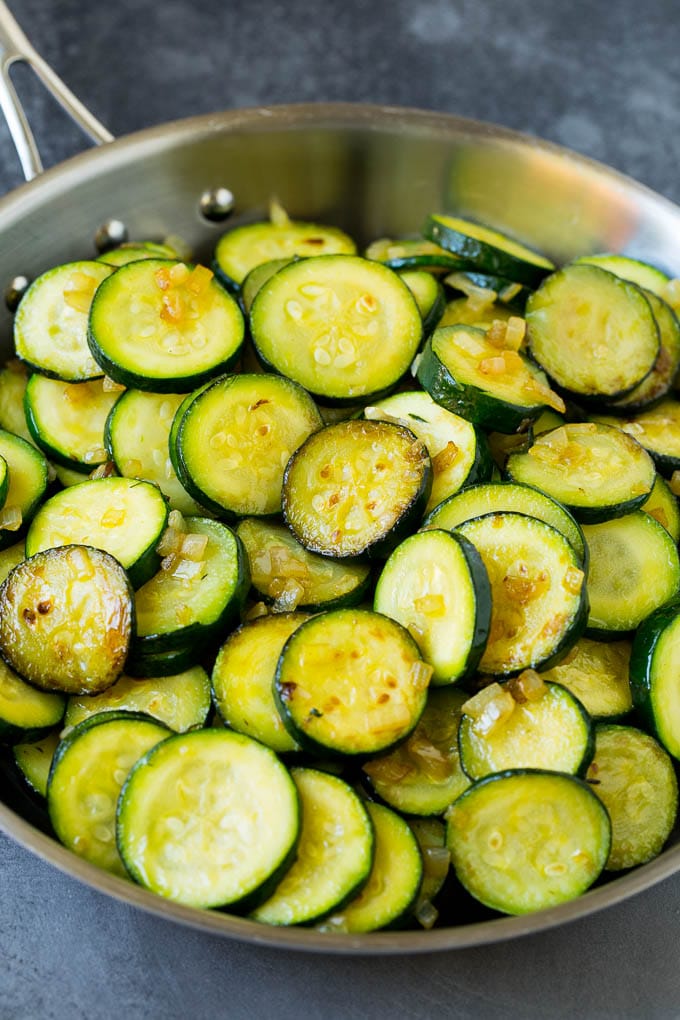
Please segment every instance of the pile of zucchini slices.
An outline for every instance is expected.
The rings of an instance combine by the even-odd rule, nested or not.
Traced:
[[[342,229],[292,220],[275,203],[267,221],[238,226],[220,237],[211,267],[192,263],[167,244],[142,242],[50,269],[34,280],[19,304],[13,325],[16,356],[0,373],[0,727],[5,774],[14,770],[45,829],[86,860],[184,905],[231,910],[270,925],[312,925],[322,932],[364,932],[401,925],[427,928],[549,908],[577,896],[607,875],[645,863],[662,850],[676,822],[680,749],[680,518],[675,495],[680,464],[680,401],[674,387],[680,363],[680,283],[648,264],[620,255],[588,255],[558,269],[547,258],[489,227],[440,213],[429,216],[420,237],[375,240],[362,254]]]

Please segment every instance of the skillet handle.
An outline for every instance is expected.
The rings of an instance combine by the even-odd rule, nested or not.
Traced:
[[[27,63],[50,93],[70,116],[95,143],[105,143],[113,140],[113,135],[89,112],[33,47],[4,2],[0,0],[0,107],[5,118],[19,157],[25,178],[29,181],[42,172],[43,166],[35,139],[9,73],[13,64],[20,61]]]

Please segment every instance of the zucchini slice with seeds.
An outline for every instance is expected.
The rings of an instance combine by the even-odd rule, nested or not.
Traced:
[[[180,405],[171,434],[170,453],[179,479],[190,494],[201,504],[222,515],[272,515],[281,510],[281,488],[285,469],[291,455],[310,435],[320,429],[322,424],[318,409],[303,388],[293,381],[277,376],[261,374],[225,375],[201,390],[186,404]]]
[[[582,636],[562,662],[541,674],[544,680],[560,684],[568,689],[577,697],[591,717],[595,719],[615,720],[628,714],[633,708],[629,676],[629,665],[631,654],[631,641],[597,641]]]
[[[170,507],[184,514],[202,514],[202,508],[186,491],[177,477],[169,452],[169,437],[175,414],[185,397],[179,394],[158,394],[140,390],[128,390],[118,397],[107,418],[104,437],[106,446],[119,474],[129,478],[141,478],[156,483],[168,500]]]
[[[611,842],[611,827],[607,811],[588,784],[570,775],[538,770],[512,770],[489,776],[470,787],[452,806],[447,815],[447,842],[457,877],[472,896],[493,909],[509,914],[519,915],[554,906],[574,898],[586,891],[600,875],[608,858]]]
[[[423,330],[421,315],[411,291],[397,274],[379,263],[348,255],[301,259],[281,269],[262,286],[253,303],[250,316],[250,328],[257,353],[264,365],[296,381],[324,403],[354,404],[390,390],[408,370],[421,342]]]
[[[630,678],[633,700],[646,725],[670,754],[680,761],[680,692],[677,681],[680,664],[680,600],[677,596],[644,618],[634,637],[630,664]]]
[[[58,492],[44,503],[34,517],[26,537],[26,553],[28,557],[44,550],[64,545],[83,544],[105,550],[117,559],[127,571],[133,587],[139,587],[159,570],[160,560],[156,547],[166,527],[168,508],[163,496],[156,486],[148,482],[112,476],[94,480],[88,480]]]
[[[680,401],[669,396],[651,408],[642,410],[631,416],[624,418],[600,415],[592,415],[596,421],[618,428],[638,442],[652,457],[660,473],[667,476],[680,469]]]
[[[111,686],[122,672],[130,646],[134,617],[132,594],[126,572],[111,555],[98,549],[79,545],[67,545],[37,553],[14,568],[0,587],[0,651],[12,668],[34,686],[44,690],[75,694],[95,694]]]
[[[343,907],[346,902],[355,896],[368,879],[374,860],[374,841],[373,826],[367,811],[360,799],[350,786],[337,776],[307,768],[295,768],[290,771],[301,801],[302,823],[296,859],[271,896],[252,913],[254,920],[276,925],[309,924]]]
[[[458,734],[463,705],[469,696],[454,688],[430,689],[425,709],[415,730],[406,741],[385,755],[375,758],[363,765],[363,769],[374,792],[390,806],[403,813],[419,816],[440,815],[471,783],[462,768],[458,748]]]
[[[607,639],[634,630],[654,611],[677,594],[680,587],[680,564],[677,547],[664,527],[642,510],[598,524],[584,525],[583,529],[589,548],[589,568],[587,586],[589,605],[588,630],[590,635]]]
[[[563,412],[564,404],[550,388],[543,372],[520,352],[495,346],[484,330],[474,326],[455,325],[438,327],[427,342],[417,368],[417,378],[433,399],[448,410],[461,415],[476,424],[505,433],[515,432],[537,418],[547,405]]]
[[[101,868],[121,876],[126,873],[116,849],[115,833],[116,807],[119,792],[131,767],[150,749],[171,735],[171,731],[157,721],[140,713],[109,712],[87,718],[64,737],[56,749],[49,774],[47,790],[47,804],[51,822],[58,839],[75,853]]]
[[[512,674],[528,668],[547,668],[564,655],[581,635],[586,623],[588,607],[584,572],[577,554],[561,533],[543,521],[514,512],[490,513],[464,523],[456,529],[477,548],[488,573],[492,595],[491,629],[479,667],[482,672],[494,675]]]
[[[108,415],[120,395],[100,379],[79,383],[70,383],[33,374],[27,384],[24,400],[27,424],[36,445],[52,460],[86,475],[109,458],[104,443],[104,431]]]
[[[0,658],[0,744],[14,744],[35,741],[60,723],[64,715],[65,701],[62,695],[37,689],[30,685],[13,671],[4,661]]]
[[[356,254],[356,244],[345,232],[333,226],[290,220],[286,217],[281,223],[266,221],[249,224],[229,230],[219,238],[215,249],[213,267],[219,276],[228,282],[228,286],[240,286],[254,268],[266,262],[283,259],[290,260],[295,256],[303,258],[339,254]]]
[[[558,502],[538,489],[528,485],[511,482],[489,482],[468,487],[443,502],[430,513],[423,523],[423,531],[435,528],[451,530],[468,520],[494,512],[512,511],[519,512],[543,521],[562,533],[576,552],[582,565],[587,560],[587,548],[581,528],[570,513]]]
[[[88,340],[93,357],[111,379],[127,387],[169,393],[188,392],[210,379],[228,370],[238,357],[244,338],[244,320],[237,302],[213,277],[212,271],[202,266],[190,266],[175,260],[150,259],[131,262],[115,271],[98,290],[89,317]]]
[[[474,268],[482,272],[494,274],[509,280],[533,286],[537,285],[546,275],[555,269],[554,263],[536,251],[490,227],[461,218],[442,214],[432,214],[427,219],[423,228],[424,236],[459,257],[474,262]]]
[[[642,505],[650,495],[656,479],[656,469],[651,456],[630,436],[607,423],[569,423],[538,436],[527,451],[511,454],[506,464],[507,475],[514,482],[532,485],[559,501],[582,523],[594,523],[630,513]]]
[[[285,526],[273,521],[246,517],[237,525],[236,532],[246,548],[253,588],[267,603],[273,603],[275,611],[300,610],[322,610],[358,605],[368,592],[372,580],[370,564],[359,561],[338,561],[310,552],[302,546]]]
[[[327,426],[311,436],[292,456],[285,470],[282,498],[284,519],[300,543],[310,551],[339,558],[357,556],[366,552],[375,557],[386,556],[420,519],[429,495],[431,482],[431,462],[425,444],[405,427],[384,421],[351,420]]]
[[[432,488],[426,507],[426,513],[443,500],[467,486],[490,479],[494,467],[486,436],[470,422],[439,405],[427,393],[420,391],[407,391],[384,398],[375,405],[365,407],[364,414],[365,419],[392,421],[409,429],[426,444],[432,463]]]
[[[146,713],[178,733],[205,725],[211,705],[209,679],[205,670],[198,666],[180,673],[160,678],[135,678],[124,674],[110,688],[98,695],[72,696],[68,700],[64,722],[65,726],[74,726],[90,716],[102,712],[123,710]]]
[[[88,321],[93,298],[101,283],[113,273],[113,269],[101,262],[84,260],[55,266],[35,279],[22,298],[14,320],[14,342],[17,356],[34,370],[50,377],[72,382],[89,380],[103,375],[104,371],[88,347]]]
[[[222,632],[231,628],[238,620],[250,583],[246,553],[240,540],[225,524],[205,518],[189,517],[185,519],[186,531],[165,535],[159,546],[164,556],[160,570],[137,590],[135,597],[136,629],[133,645],[136,656],[163,652],[191,645],[203,645]]]
[[[619,871],[643,864],[657,856],[663,848],[674,826],[678,810],[678,785],[671,758],[653,737],[633,727],[609,724],[596,727],[595,754],[586,777],[606,807],[612,824],[612,844],[605,868],[610,871]]]
[[[461,766],[473,781],[509,769],[535,768],[583,776],[592,758],[594,746],[593,729],[590,718],[580,701],[566,687],[541,681],[534,685],[529,699],[522,693],[519,700],[514,696],[512,681],[495,692],[502,700],[498,718],[490,722],[483,714],[478,717],[471,715],[473,698],[464,705],[458,736]],[[492,697],[492,685],[481,692],[482,698]]]
[[[117,844],[130,877],[145,887],[169,899],[192,906],[251,909],[268,896],[293,861],[301,824],[298,792],[288,772],[270,749],[247,737],[224,729],[211,728],[173,736],[157,745],[134,766],[120,794],[117,821]]]
[[[489,633],[491,617],[491,591],[486,570],[477,549],[461,535],[441,530],[430,530],[409,536],[394,550],[383,569],[377,583],[374,601],[375,610],[398,621],[411,633],[419,648],[423,659],[433,667],[432,684],[452,684],[471,675],[476,668],[484,651]]]
[[[285,643],[294,631],[309,618],[305,613],[277,613],[246,622],[229,635],[217,654],[211,678],[213,702],[222,720],[232,729],[258,740],[277,752],[299,751],[299,746],[284,726],[274,700],[273,683],[278,661]]]
[[[277,706],[286,727],[302,748],[321,755],[377,755],[402,739],[414,729],[424,708],[432,669],[421,659],[417,646],[407,631],[399,623],[370,610],[346,609],[331,611],[312,618],[296,629],[286,642],[277,665],[274,689]]]
[[[571,264],[548,278],[528,300],[526,311],[529,348],[533,356],[557,385],[570,392],[578,399],[615,399],[625,396],[649,374],[657,360],[660,346],[658,327],[649,302],[640,288],[594,265]]]
[[[423,862],[418,843],[408,823],[391,809],[368,801],[366,805],[375,833],[375,856],[368,880],[360,894],[337,913],[332,914],[317,927],[324,932],[365,932],[397,926],[408,917],[419,892],[423,873]]]

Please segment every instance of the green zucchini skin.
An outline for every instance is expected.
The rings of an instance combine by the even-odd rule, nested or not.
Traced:
[[[633,640],[630,664],[630,680],[633,703],[647,728],[674,758],[680,759],[680,728],[675,721],[680,709],[680,694],[675,694],[674,683],[669,683],[670,675],[659,668],[662,662],[663,638],[669,641],[670,662],[666,665],[675,664],[675,658],[672,654],[672,637],[680,627],[680,596],[676,596],[645,618],[637,629]]]
[[[434,400],[448,410],[465,418],[477,425],[508,434],[525,429],[530,422],[538,418],[545,408],[545,402],[537,399],[532,403],[515,403],[477,385],[458,379],[436,352],[437,343],[446,336],[452,336],[459,331],[479,336],[480,342],[486,338],[485,331],[477,327],[452,325],[440,327],[428,338],[418,363],[417,374],[418,381]],[[530,363],[524,359],[528,368]]]
[[[546,275],[554,270],[554,264],[538,253],[490,228],[454,217],[432,214],[426,220],[422,231],[424,236],[459,257],[472,263],[477,270],[533,287],[539,284]]]
[[[0,660],[0,745],[12,745],[37,741],[48,733],[62,721],[65,708],[65,698],[60,694],[39,690],[29,684],[13,671],[4,660]]]
[[[8,469],[7,474],[8,488],[5,496],[4,509],[14,505],[18,507],[21,513],[21,524],[18,530],[0,529],[0,552],[15,544],[19,538],[26,534],[27,529],[48,490],[48,463],[43,453],[30,442],[13,433],[0,428],[0,454],[6,463]]]

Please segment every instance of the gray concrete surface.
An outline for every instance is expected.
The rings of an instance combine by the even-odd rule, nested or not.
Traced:
[[[492,121],[554,140],[614,166],[680,202],[680,4],[672,0],[649,0],[643,8],[631,0],[576,0],[569,5],[539,0],[348,0],[313,4],[278,0],[122,0],[85,4],[80,0],[10,0],[10,5],[40,51],[91,109],[118,135],[162,121],[227,107],[300,100],[355,100],[423,106]],[[177,927],[112,901],[84,887],[0,836],[0,1020],[143,1018],[363,1018],[668,1018],[680,1016],[680,876],[611,909],[545,934],[487,948],[408,958],[332,958],[254,948]],[[80,138],[23,72],[15,77],[25,97],[48,166],[79,149]],[[0,192],[19,184],[20,174],[5,128],[0,125]]]

